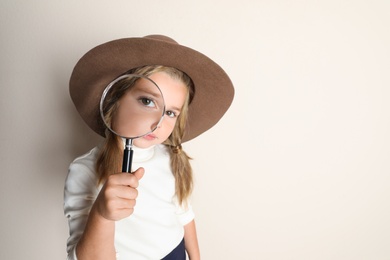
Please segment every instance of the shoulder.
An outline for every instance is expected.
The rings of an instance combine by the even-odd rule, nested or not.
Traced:
[[[93,169],[95,164],[96,159],[98,155],[99,149],[98,147],[95,147],[88,152],[78,157],[70,164],[70,168],[75,167],[82,167],[90,169]]]
[[[83,190],[85,191],[91,189],[92,186],[96,188],[97,182],[97,178],[95,168],[95,163],[99,150],[97,146],[87,153],[81,156],[76,158],[69,166],[68,173],[65,184],[65,190],[76,192],[78,190]]]
[[[95,171],[95,163],[99,148],[95,148],[87,153],[77,158],[70,164],[67,177],[66,177],[64,189],[64,212],[68,219],[76,219],[81,216],[87,216],[91,206],[99,191],[99,188],[97,184],[97,177]]]

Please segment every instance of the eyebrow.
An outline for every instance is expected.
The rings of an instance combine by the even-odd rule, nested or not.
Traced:
[[[142,94],[144,93],[150,95],[156,99],[161,99],[159,98],[163,99],[163,97],[161,93],[156,91],[152,91],[148,89],[139,88],[135,88],[132,90],[136,93],[140,93]]]
[[[166,108],[166,110],[175,110],[175,111],[180,113],[181,112],[181,108],[175,107],[177,106],[173,106],[169,109]]]

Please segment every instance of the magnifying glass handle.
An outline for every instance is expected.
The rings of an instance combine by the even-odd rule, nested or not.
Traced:
[[[123,161],[122,168],[122,172],[126,172],[131,173],[131,168],[133,155],[132,144],[132,140],[130,139],[126,139],[126,143],[124,151]]]

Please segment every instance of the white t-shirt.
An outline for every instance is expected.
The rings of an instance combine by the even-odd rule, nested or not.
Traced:
[[[164,145],[157,145],[146,149],[134,148],[133,162],[132,169],[135,170],[141,167],[145,168],[145,173],[139,184],[137,202],[132,215],[115,223],[115,246],[117,253],[117,259],[161,259],[172,251],[181,241],[184,235],[184,225],[193,220],[194,214],[190,205],[186,208],[180,207],[177,202],[175,194],[175,180],[171,171],[169,154]],[[95,162],[100,148],[95,147],[88,153],[74,160],[70,166],[68,175],[65,183],[64,198],[64,214],[68,218],[70,235],[67,244],[68,260],[76,260],[75,247],[83,232],[86,224],[89,212],[102,186],[97,186],[97,177],[95,171]]]

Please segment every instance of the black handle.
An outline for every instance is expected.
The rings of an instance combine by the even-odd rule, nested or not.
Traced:
[[[132,144],[132,140],[130,139],[126,139],[126,143],[124,151],[123,161],[122,168],[122,172],[126,172],[131,173],[131,168],[133,155]]]

